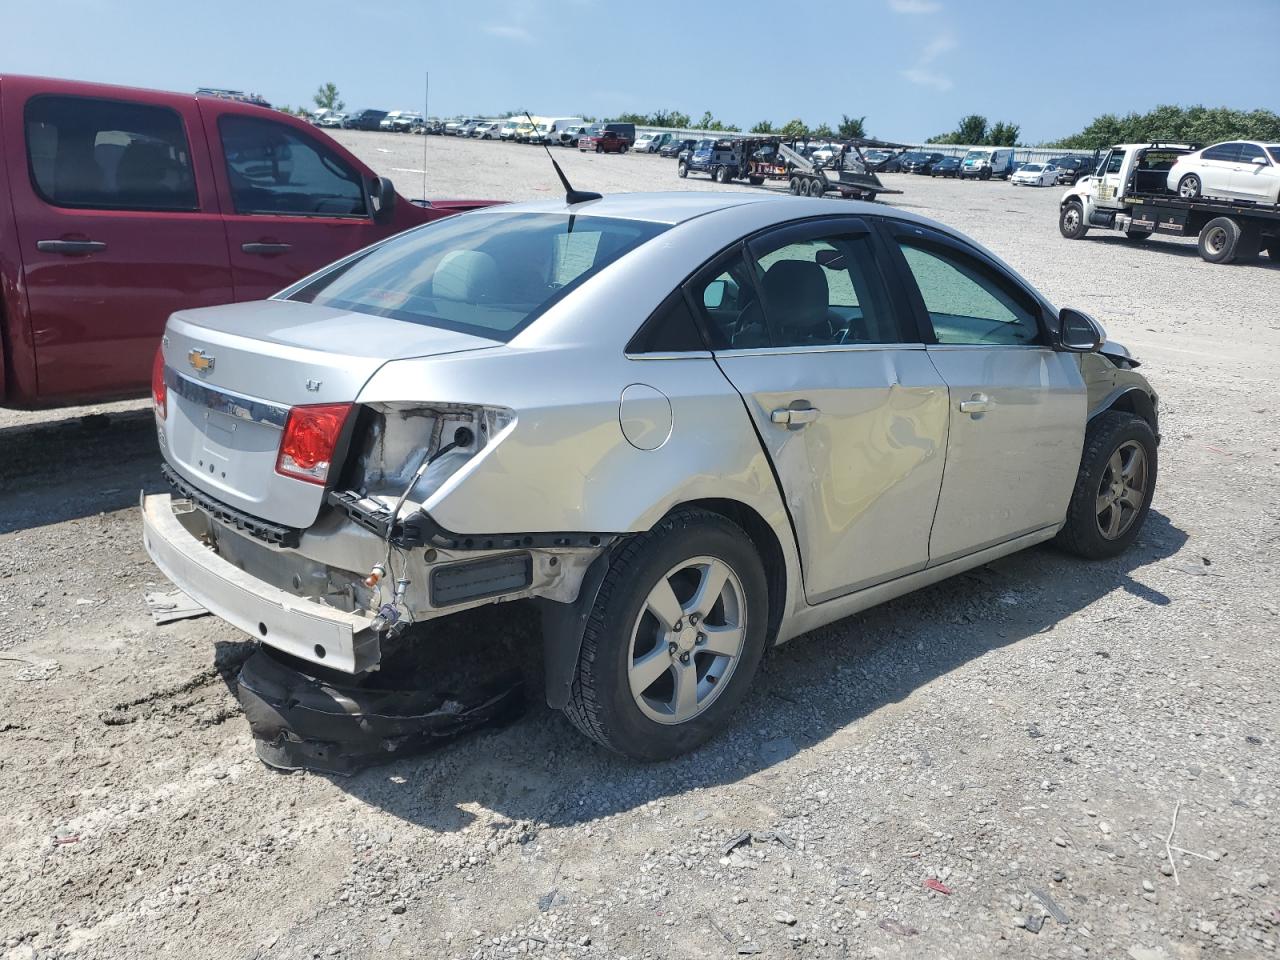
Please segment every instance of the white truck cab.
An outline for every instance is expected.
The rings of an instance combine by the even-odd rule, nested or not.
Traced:
[[[1105,153],[1093,174],[1082,178],[1064,192],[1060,202],[1059,230],[1066,239],[1082,239],[1091,228],[1118,230],[1134,241],[1144,241],[1156,232],[1173,236],[1197,236],[1201,256],[1209,262],[1222,263],[1252,259],[1264,248],[1273,259],[1280,259],[1280,208],[1247,202],[1182,197],[1167,187],[1168,171],[1179,158],[1200,149],[1198,144],[1177,142],[1115,144]]]

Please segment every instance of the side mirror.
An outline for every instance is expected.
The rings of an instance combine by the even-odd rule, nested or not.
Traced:
[[[1105,330],[1094,318],[1080,311],[1068,307],[1061,310],[1059,316],[1059,345],[1063,351],[1082,353],[1097,352],[1106,340]]]
[[[1265,157],[1256,156],[1251,159],[1251,163],[1261,166],[1267,166],[1268,162]]]
[[[703,300],[706,307],[710,309],[718,309],[723,305],[728,282],[724,280],[714,280],[704,289]]]
[[[396,196],[396,192],[391,180],[384,177],[375,177],[370,186],[370,200],[373,210],[374,219],[379,221],[387,219],[393,210]]]

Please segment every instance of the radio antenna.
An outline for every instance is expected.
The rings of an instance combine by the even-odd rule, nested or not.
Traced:
[[[590,201],[603,199],[602,195],[594,192],[580,191],[574,189],[558,163],[552,155],[546,142],[544,140],[543,145],[547,155],[556,173],[566,192],[566,201],[569,205]],[[526,110],[525,115],[530,125],[537,129],[531,117]]]
[[[422,75],[422,200],[426,200],[426,118],[431,115],[428,105],[431,99],[431,74],[427,72]]]

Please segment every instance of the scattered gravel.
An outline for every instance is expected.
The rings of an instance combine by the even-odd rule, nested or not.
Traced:
[[[1118,560],[1088,565],[1042,547],[834,625],[772,653],[733,730],[696,754],[665,765],[640,766],[601,752],[540,704],[514,725],[347,779],[272,772],[257,761],[229,685],[250,641],[212,617],[155,627],[142,595],[165,584],[141,549],[136,491],[157,488],[154,443],[144,403],[81,420],[82,411],[0,415],[0,691],[0,950],[6,958],[200,956],[222,957],[661,958],[697,957],[1087,957],[1156,960],[1275,955],[1280,938],[1277,701],[1274,673],[1280,546],[1280,265],[1210,266],[1179,242],[1132,243],[1106,234],[1073,244],[1056,235],[1057,191],[890,175],[899,203],[965,229],[1024,272],[1054,300],[1093,312],[1139,357],[1162,397],[1161,477],[1153,512],[1138,545]],[[555,186],[543,154],[528,147],[428,139],[431,195],[541,196]],[[726,189],[676,178],[670,160],[556,153],[581,189]],[[478,611],[441,634],[536,651],[533,615],[515,606]],[[417,137],[341,134],[410,196],[423,144]]]

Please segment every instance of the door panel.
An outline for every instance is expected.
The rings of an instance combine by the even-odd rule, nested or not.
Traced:
[[[1086,396],[1077,356],[1037,347],[932,347],[927,352],[950,391],[949,434],[942,490],[930,540],[930,564],[937,564],[1063,520],[1080,463],[1087,412]]]
[[[288,122],[273,120],[220,103],[201,107],[225,215],[227,240],[236,300],[264,299],[320,268],[393,232],[372,221],[363,172],[318,138]]]
[[[151,362],[168,316],[177,309],[221,304],[233,298],[224,231],[194,98],[130,91],[128,97],[46,95],[49,82],[7,77],[4,86],[5,149],[31,321],[40,402],[144,393],[149,382]]]
[[[743,353],[718,357],[721,368],[742,396],[772,459],[797,534],[808,602],[815,603],[924,568],[928,559],[929,534],[942,477],[947,425],[947,390],[923,349],[885,347],[785,354]],[[818,411],[811,423],[774,423],[774,412],[800,407]]]
[[[1260,202],[1275,202],[1277,183],[1280,177],[1276,166],[1270,162],[1262,148],[1255,145],[1245,143],[1241,148],[1239,161],[1234,166],[1231,182],[1232,191],[1236,196]],[[1254,159],[1263,159],[1263,164],[1256,163]]]

